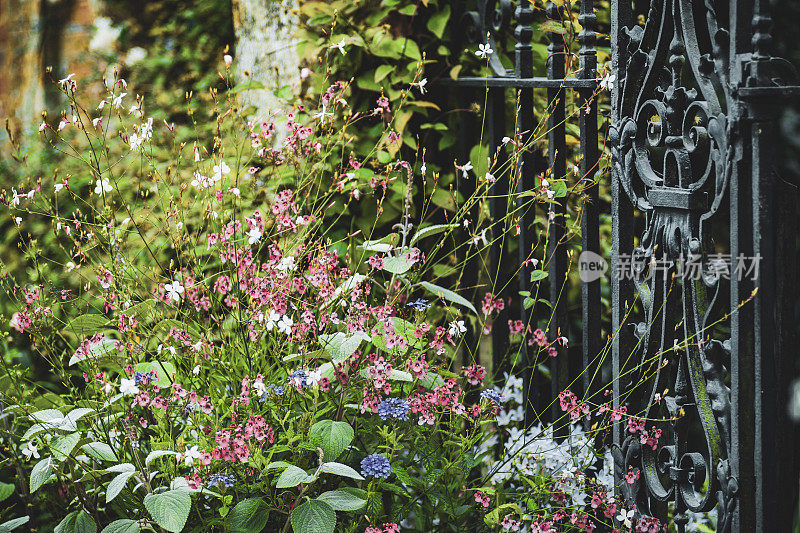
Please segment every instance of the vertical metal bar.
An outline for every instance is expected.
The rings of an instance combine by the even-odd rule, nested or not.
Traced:
[[[494,164],[493,171],[496,180],[489,190],[489,205],[491,222],[490,269],[490,281],[494,281],[498,290],[494,296],[505,300],[509,296],[508,271],[504,258],[509,176],[512,172],[507,168],[507,155],[502,140],[506,133],[505,111],[506,93],[503,88],[489,88],[487,99],[487,116],[490,157]],[[496,378],[502,379],[501,373],[509,370],[509,362],[506,358],[509,346],[509,331],[506,325],[508,319],[510,306],[506,305],[506,308],[497,314],[492,331],[493,370]]]
[[[516,135],[518,146],[524,147],[519,155],[517,172],[518,178],[517,189],[519,193],[532,189],[534,185],[535,155],[530,144],[535,124],[533,105],[533,90],[529,88],[518,89],[517,95],[519,102],[516,120]],[[533,11],[528,0],[519,0],[515,12],[517,23],[515,30],[516,43],[515,48],[515,74],[517,78],[533,78],[533,56],[531,42],[533,31],[530,25],[533,19]],[[520,232],[518,242],[520,267],[518,283],[520,291],[528,290],[531,270],[528,255],[534,242],[533,223],[535,212],[531,209],[519,209],[519,222]],[[532,386],[536,371],[534,362],[530,360],[526,342],[520,344],[519,360],[524,370],[525,424],[530,425],[536,421],[534,409],[536,388]],[[524,306],[520,305],[520,318],[524,324],[528,324],[528,316]]]
[[[612,305],[612,360],[613,402],[615,410],[621,406],[622,385],[620,381],[620,374],[633,346],[632,327],[623,325],[627,309],[633,304],[633,285],[630,277],[622,275],[621,254],[631,254],[633,249],[633,207],[621,186],[618,172],[622,171],[623,162],[613,160],[611,178],[612,200],[612,242],[610,275],[611,279]],[[622,83],[624,75],[622,68],[623,62],[620,30],[633,24],[633,16],[630,2],[623,0],[611,0],[611,29],[612,71]],[[620,91],[616,89],[612,94],[612,99],[610,142],[614,144],[619,143],[621,132],[619,128]],[[615,423],[613,430],[614,445],[621,446],[623,441],[623,424]]]
[[[597,109],[593,90],[585,89],[580,91],[580,138],[581,158],[580,163],[581,181],[584,191],[581,225],[582,239],[582,251],[600,254],[599,226],[598,185],[594,180],[599,159],[598,146]],[[582,283],[581,314],[583,386],[586,396],[590,394],[590,382],[594,369],[589,369],[589,362],[600,353],[601,345],[601,279]],[[597,79],[597,57],[594,45],[596,38],[595,30],[597,22],[592,0],[582,0],[579,21],[583,28],[578,37],[581,47],[579,53],[579,70],[578,77],[585,79]]]
[[[560,336],[568,336],[567,300],[567,275],[568,263],[567,246],[565,241],[566,229],[565,213],[566,209],[566,199],[562,199],[558,204],[551,204],[548,242],[550,297],[553,313],[548,330],[548,339],[554,339]],[[563,88],[547,89],[548,105],[548,153],[551,179],[566,179],[566,156],[565,101]],[[562,345],[555,343],[558,354],[551,362],[551,379],[553,399],[570,384],[570,362],[568,358],[568,350]],[[547,79],[563,79],[565,75],[565,58],[563,37],[555,33],[548,33],[551,42],[548,47],[547,68]],[[547,14],[550,19],[561,21],[560,11],[552,1],[547,4]],[[552,410],[553,421],[561,416],[560,406],[553,401]]]
[[[751,280],[732,278],[730,299],[731,317],[731,441],[729,452],[731,475],[738,480],[739,498],[733,512],[731,531],[735,533],[746,533],[755,531],[755,470],[753,413],[755,365],[752,355],[753,333],[751,325],[753,321],[753,308],[749,305],[738,307],[752,293],[753,285]],[[746,124],[740,123],[732,166],[730,182],[730,245],[731,257],[752,253],[752,215],[749,204],[750,176],[744,140],[750,136]],[[744,75],[739,59],[740,55],[750,51],[752,0],[734,0],[729,2],[730,10],[730,69],[728,73],[731,86],[738,86],[744,82]],[[741,115],[739,101],[729,102],[728,113],[732,119]]]

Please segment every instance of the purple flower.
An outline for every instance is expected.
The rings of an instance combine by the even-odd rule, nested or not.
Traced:
[[[227,488],[233,487],[236,481],[236,477],[232,474],[226,473],[215,473],[210,476],[208,480],[208,486],[215,487],[221,485]]]
[[[364,477],[371,476],[378,478],[387,479],[392,474],[393,470],[387,458],[383,455],[378,453],[374,453],[361,460],[361,473]]]
[[[503,400],[502,395],[496,391],[492,389],[486,389],[481,392],[481,397],[487,399],[491,401],[497,405],[500,406]]]
[[[411,307],[420,312],[425,311],[430,305],[428,301],[421,298],[419,298],[414,301],[407,304],[407,306]]]
[[[380,402],[378,409],[378,414],[382,420],[386,420],[390,418],[406,421],[409,419],[408,413],[410,408],[408,403],[405,399],[397,398],[386,398]]]

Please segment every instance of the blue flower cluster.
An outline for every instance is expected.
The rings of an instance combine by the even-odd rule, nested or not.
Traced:
[[[136,385],[141,384],[143,381],[145,384],[149,381],[156,381],[156,372],[153,370],[151,370],[146,372],[138,371],[135,372],[133,377]]]
[[[378,478],[386,479],[393,473],[393,469],[388,460],[384,455],[378,453],[374,453],[361,460],[361,473],[363,477],[372,476]]]
[[[407,304],[407,306],[411,307],[416,310],[421,312],[426,310],[430,305],[430,304],[426,299],[419,298],[414,301]]]
[[[390,418],[406,421],[409,419],[409,414],[410,407],[407,401],[401,398],[386,398],[379,403],[378,410],[378,414],[382,420],[386,420]]]
[[[236,481],[235,475],[227,473],[215,473],[210,476],[208,480],[208,485],[212,487],[221,485],[227,488],[233,487]]]
[[[480,396],[491,401],[497,405],[500,406],[503,400],[502,395],[496,391],[492,389],[486,389],[482,391]]]
[[[295,379],[299,381],[301,388],[308,388],[312,384],[308,381],[309,375],[308,370],[302,369],[298,369],[292,372],[292,373],[287,379],[288,382],[294,382]]]
[[[274,384],[268,384],[263,394],[259,397],[259,402],[262,403],[268,399],[270,391],[277,396],[284,396],[285,391],[283,386],[277,386]]]

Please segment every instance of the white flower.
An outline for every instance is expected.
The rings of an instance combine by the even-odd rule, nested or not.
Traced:
[[[346,44],[346,38],[342,36],[342,39],[340,43],[336,44],[332,44],[331,43],[330,48],[335,48],[339,50],[342,55],[343,55],[347,54],[344,48]]]
[[[459,320],[457,321],[453,321],[450,323],[448,333],[453,336],[458,336],[462,333],[465,333],[467,330],[465,325],[464,320]]]
[[[324,123],[324,120],[326,116],[332,116],[332,113],[328,113],[326,110],[327,108],[325,104],[322,105],[322,110],[317,113],[312,118],[319,119],[321,124]]]
[[[620,513],[616,517],[617,520],[623,523],[626,528],[632,528],[632,521],[635,511],[636,510],[632,509],[626,512],[624,509],[620,509]]]
[[[292,270],[296,270],[295,257],[293,256],[285,256],[280,260],[278,264],[275,268],[281,271]]]
[[[484,178],[487,183],[493,183],[496,181],[496,177],[492,174],[488,172],[487,172],[484,177]]]
[[[231,171],[230,167],[224,162],[220,162],[220,164],[213,167],[214,174],[212,178],[214,183],[218,181],[229,174]]]
[[[197,445],[193,445],[186,448],[183,455],[184,461],[185,466],[191,466],[195,459],[199,459],[201,457],[201,453],[199,450]]]
[[[241,196],[240,195],[240,191],[238,188],[234,187],[230,189],[231,194],[232,194],[237,197]]]
[[[502,410],[496,417],[496,421],[497,425],[501,426],[505,426],[509,424],[512,420],[511,411]]]
[[[616,75],[612,74],[608,74],[604,77],[603,77],[600,83],[600,87],[605,90],[612,91],[614,87],[614,83],[616,79]]]
[[[281,319],[281,315],[274,310],[270,310],[267,320],[266,328],[270,331],[276,326]]]
[[[509,136],[504,136],[501,141],[504,145],[510,142],[512,142],[512,138],[508,137]]]
[[[263,396],[267,389],[266,390],[266,385],[261,381],[255,381],[253,384],[253,388],[256,393],[257,396]]]
[[[168,294],[168,297],[176,302],[180,300],[181,295],[184,291],[184,288],[176,278],[173,283],[167,284],[164,287]]]
[[[122,99],[128,94],[126,93],[121,93],[118,95],[112,95],[112,100],[111,104],[115,107],[121,107],[122,103]]]
[[[311,73],[310,69],[309,69],[306,67],[305,67],[301,69],[300,76],[301,80],[305,80]]]
[[[111,187],[108,177],[103,179],[99,179],[96,181],[96,185],[94,190],[95,194],[99,194],[111,192],[113,189],[112,185]]]
[[[20,198],[21,198],[25,195],[21,195],[15,190],[17,189],[12,188],[12,191],[13,197],[11,201],[11,205],[18,206],[20,202]]]
[[[195,146],[194,155],[194,160],[195,162],[199,162],[200,160],[200,153],[198,148],[196,147]]]
[[[420,170],[422,175],[425,175],[427,168],[424,162],[420,168]]]
[[[72,262],[71,261],[66,263],[65,267],[67,271],[67,272],[71,271],[76,268],[76,265]]]
[[[61,85],[63,85],[71,81],[75,74],[73,72],[66,77],[58,81],[60,82],[57,82]]]
[[[280,331],[288,335],[292,333],[293,320],[289,316],[285,315],[277,322],[277,326]]]
[[[98,124],[102,121],[102,117],[97,117],[92,120],[92,124],[94,128],[97,128]]]
[[[228,54],[225,54],[223,58],[226,67],[230,67],[232,64],[232,56]]]
[[[248,233],[248,237],[249,237],[248,241],[250,245],[256,244],[262,237],[263,233],[258,227],[253,227]]]
[[[25,456],[26,460],[30,460],[32,457],[38,459],[40,458],[37,447],[32,442],[28,442],[21,452]]]
[[[208,183],[208,177],[202,176],[199,172],[195,172],[194,177],[195,178],[191,181],[191,185],[199,189],[202,189],[206,187]]]
[[[139,393],[139,389],[134,380],[135,379],[121,378],[120,391],[123,395],[135,395]]]
[[[468,161],[462,166],[460,166],[456,165],[457,168],[462,171],[462,174],[464,178],[468,178],[468,172],[474,169],[470,161]]]
[[[493,50],[489,44],[479,44],[478,49],[475,53],[479,58],[485,58],[492,54]]]
[[[428,79],[424,78],[418,82],[410,84],[419,88],[421,94],[425,94],[426,91],[425,86],[427,84],[427,80]]]

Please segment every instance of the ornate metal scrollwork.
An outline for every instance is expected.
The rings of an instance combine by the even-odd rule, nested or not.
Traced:
[[[492,51],[489,55],[489,65],[495,75],[503,77],[511,75],[501,63],[498,51],[498,46],[496,41],[509,28],[514,10],[511,0],[479,0],[477,10],[464,13],[463,19],[465,24],[465,31],[468,42],[475,44],[488,44]]]
[[[673,502],[672,519],[682,533],[688,520],[686,511],[703,512],[718,506],[718,531],[725,531],[736,502],[736,480],[731,477],[727,459],[730,442],[730,391],[726,382],[730,351],[717,319],[727,312],[721,275],[707,263],[712,249],[710,226],[726,195],[732,162],[731,129],[725,108],[730,99],[728,80],[728,32],[720,24],[712,1],[702,3],[689,0],[652,0],[644,27],[638,25],[620,29],[623,44],[611,136],[614,176],[635,208],[645,216],[645,229],[631,259],[633,283],[640,299],[641,317],[634,327],[638,342],[632,359],[639,363],[629,382],[628,412],[644,420],[645,429],[627,437],[619,455],[623,471],[640,471],[639,479],[623,484],[623,496],[635,503],[640,514],[665,516],[668,502]]]

